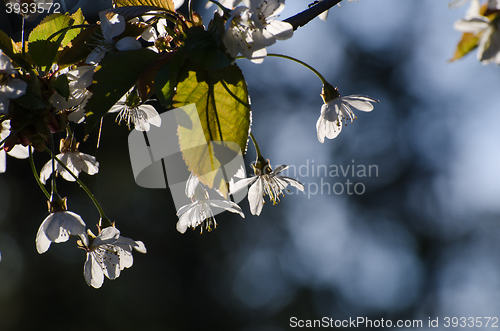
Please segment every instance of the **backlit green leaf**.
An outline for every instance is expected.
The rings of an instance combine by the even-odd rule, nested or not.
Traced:
[[[176,93],[173,100],[173,106],[177,108],[191,104],[196,104],[196,112],[188,112],[189,119],[178,119],[179,125],[178,132],[180,147],[189,170],[199,177],[201,182],[211,188],[217,188],[223,193],[227,192],[226,181],[235,174],[222,173],[221,165],[227,164],[232,155],[246,152],[251,119],[251,114],[246,83],[242,73],[236,65],[229,66],[222,69],[210,72],[200,70],[199,66],[188,60],[179,73]],[[201,125],[201,130],[197,130],[195,125],[199,121]]]
[[[73,17],[68,14],[53,14],[46,17],[42,21],[30,34],[28,40],[28,50],[33,61],[40,67],[46,67],[51,66],[54,62],[58,49],[67,45],[71,40],[77,36],[80,29],[70,30],[72,29],[65,30],[65,29],[75,24],[81,24],[84,20],[81,10],[72,15]],[[63,30],[60,34],[55,32]]]
[[[169,109],[172,105],[172,101],[177,83],[177,77],[180,69],[185,60],[184,53],[180,51],[173,53],[166,53],[171,55],[170,61],[163,65],[158,71],[155,78],[155,88],[157,95],[158,99],[162,105]]]

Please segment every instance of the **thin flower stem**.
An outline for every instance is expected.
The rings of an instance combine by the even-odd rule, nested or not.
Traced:
[[[35,166],[33,158],[31,146],[28,147],[29,151],[29,156],[30,162],[34,177],[38,184],[41,189],[47,198],[49,201],[50,199],[50,195],[46,189],[45,188],[41,181]]]
[[[23,15],[22,20],[22,32],[21,30],[22,36],[22,54],[24,58],[25,56],[25,19]]]
[[[68,172],[73,176],[76,181],[84,191],[85,191],[96,207],[100,215],[101,219],[105,219],[109,221],[109,220],[106,216],[102,208],[95,197],[86,186],[72,171],[68,169],[66,165],[53,154],[51,152],[47,147],[45,151],[51,155],[55,161],[56,161]],[[53,173],[52,175],[54,177],[55,177]]]
[[[257,157],[257,159],[263,158],[261,154],[259,146],[252,132],[250,132],[250,136],[254,145],[256,149]]]
[[[51,185],[51,189],[52,195],[57,195],[57,192],[55,176],[56,171],[55,164],[55,150],[53,138],[53,135],[50,136],[51,150],[51,154],[52,170]]]
[[[207,0],[213,3],[223,10],[224,12],[228,9],[226,8],[221,4],[217,1],[213,0]]]
[[[304,66],[310,70],[317,75],[320,80],[321,80],[323,84],[328,84],[328,83],[324,77],[315,69],[313,67],[302,61],[290,56],[280,54],[268,53],[267,56],[274,57],[278,57],[290,60],[300,64]]]
[[[192,0],[189,0],[188,2],[189,18],[190,21],[193,21],[193,13]]]

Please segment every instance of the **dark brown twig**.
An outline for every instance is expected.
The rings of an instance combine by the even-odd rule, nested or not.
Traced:
[[[295,30],[299,27],[306,25],[310,21],[325,11],[342,1],[343,0],[322,0],[309,8],[295,15],[284,20],[284,22],[288,22],[293,26],[293,30]]]

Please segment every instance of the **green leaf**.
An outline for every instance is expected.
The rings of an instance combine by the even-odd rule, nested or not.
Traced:
[[[30,71],[31,67],[27,62],[22,56],[22,55],[17,53],[17,48],[12,39],[4,32],[0,29],[0,48],[6,56],[8,56],[15,67],[21,67],[27,71]]]
[[[464,33],[463,32],[462,37],[457,46],[454,55],[448,62],[452,62],[463,57],[469,53],[477,47],[479,42],[480,36],[472,33]]]
[[[93,26],[80,32],[78,36],[72,40],[70,45],[67,46],[61,51],[57,61],[58,66],[64,66],[62,67],[84,61],[91,52],[91,48],[89,45],[94,41],[93,39],[94,33],[101,28],[98,26]]]
[[[177,77],[180,69],[185,60],[185,56],[183,52],[179,51],[173,53],[166,53],[168,54],[172,54],[171,60],[161,67],[158,71],[155,78],[155,88],[157,97],[161,104],[167,108],[171,108],[172,104],[172,99],[174,96],[175,88],[177,84]]]
[[[66,74],[64,74],[57,77],[53,84],[53,87],[59,95],[63,96],[66,100],[67,101],[70,95],[69,82]]]
[[[177,108],[194,103],[197,107],[195,112],[186,112],[189,118],[179,119],[178,135],[180,147],[189,170],[198,176],[201,182],[211,188],[216,187],[222,192],[227,192],[226,183],[231,174],[222,173],[221,165],[227,164],[232,155],[246,152],[251,119],[251,114],[247,86],[242,73],[235,64],[213,72],[202,71],[199,67],[190,61],[186,61],[179,74],[177,88],[173,101],[173,106]],[[201,122],[201,130],[192,124]]]
[[[0,48],[6,56],[7,56],[12,60],[15,56],[14,48],[14,44],[12,40],[4,31],[0,30]]]
[[[143,71],[150,63],[156,59],[159,55],[153,51],[143,48],[144,49],[108,53],[101,62],[101,67],[94,75],[94,82],[92,88],[93,94],[86,105],[87,112],[86,121],[86,134],[88,135],[92,129],[115,103],[127,92],[134,86]]]
[[[64,47],[68,45],[73,39],[77,37],[82,30],[82,28],[71,28],[66,31],[65,36],[61,44]],[[73,23],[69,25],[81,25],[85,23],[85,19],[82,12],[80,8],[77,11],[70,16],[73,20]]]
[[[172,0],[115,0],[115,3],[117,7],[133,6],[149,6],[162,8],[170,11],[175,12],[175,7]]]
[[[32,60],[40,67],[48,67],[53,64],[59,47],[67,45],[77,34],[75,31],[64,31],[58,34],[55,33],[69,27],[75,23],[75,20],[68,14],[53,14],[43,19],[39,25],[33,29],[28,38],[28,47]],[[80,16],[75,15],[80,21],[82,17],[80,11]]]

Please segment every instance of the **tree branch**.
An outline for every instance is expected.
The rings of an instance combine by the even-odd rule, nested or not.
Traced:
[[[342,1],[343,0],[321,0],[306,10],[284,20],[284,22],[288,22],[293,26],[293,30],[295,30],[299,27],[301,27],[305,25],[313,19],[325,11]]]

